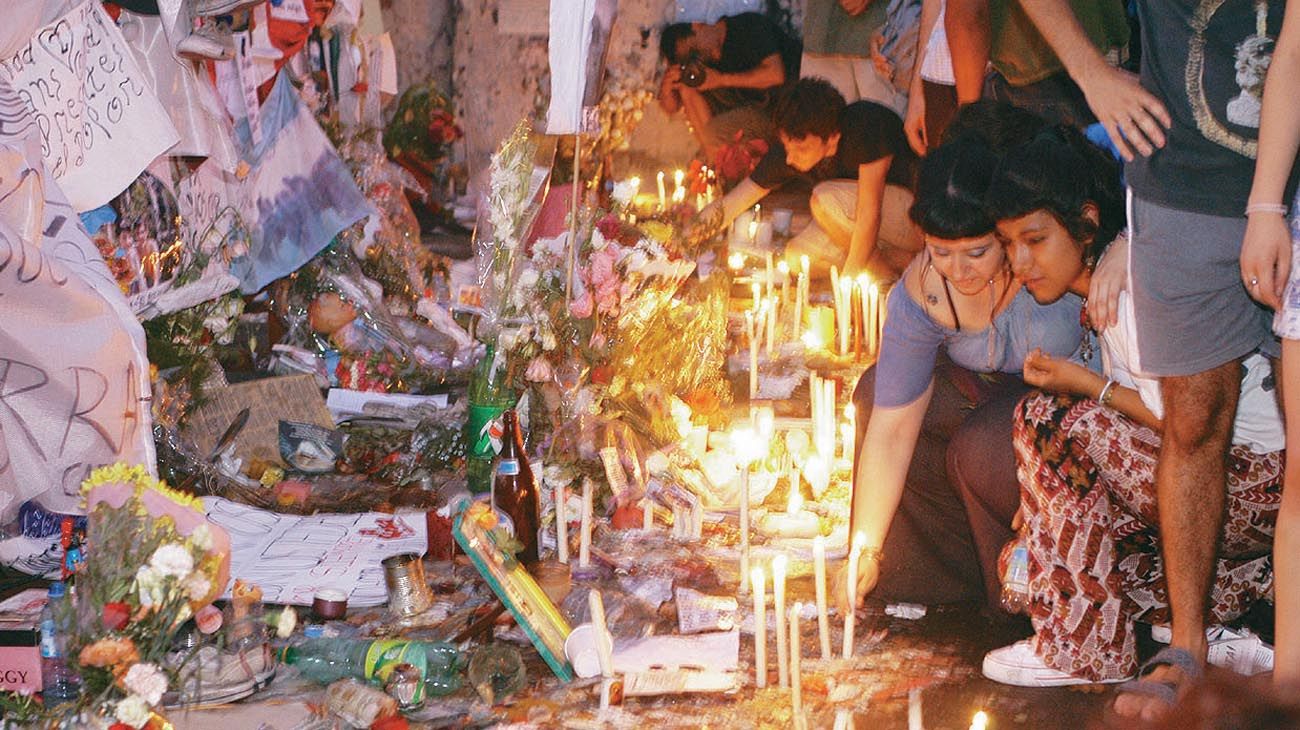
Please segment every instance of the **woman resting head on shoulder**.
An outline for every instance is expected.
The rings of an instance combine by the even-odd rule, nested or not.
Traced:
[[[1141,375],[1136,358],[1136,320],[1130,296],[1123,291],[1116,302],[1116,324],[1104,328],[1097,343],[1104,365],[1100,373],[1048,353],[1034,352],[1025,360],[1025,380],[1045,390],[1028,394],[1018,406],[1012,423],[1015,454],[1021,475],[1021,543],[1028,550],[1028,611],[1036,633],[1032,638],[988,653],[983,674],[994,681],[1023,686],[1051,686],[1118,681],[1140,674],[1139,687],[1121,687],[1114,709],[1124,716],[1136,715],[1150,701],[1169,704],[1192,677],[1182,673],[1199,662],[1182,648],[1166,647],[1137,671],[1134,622],[1161,624],[1170,621],[1160,550],[1182,550],[1177,535],[1162,535],[1158,527],[1154,454],[1160,451],[1162,405],[1159,380]],[[1115,160],[1070,128],[1049,129],[1006,156],[986,198],[1016,275],[1037,301],[1047,303],[1095,289],[1094,261],[1099,257],[1125,259],[1125,238],[1116,238],[1125,223],[1125,203]],[[1267,358],[1257,354],[1247,357],[1226,472],[1226,514],[1207,615],[1215,624],[1231,621],[1267,594],[1272,584],[1271,539],[1281,485],[1283,435]]]
[[[924,233],[925,247],[888,295],[879,361],[860,380],[853,396],[861,427],[855,473],[850,535],[862,535],[865,549],[850,594],[848,573],[841,571],[838,591],[842,606],[869,593],[882,600],[936,604],[983,599],[998,603],[996,562],[999,550],[1011,536],[1010,523],[1019,502],[1010,429],[1013,406],[1027,389],[1019,375],[1026,355],[1036,348],[1067,358],[1080,344],[1079,300],[1072,296],[1045,307],[1036,303],[1014,279],[984,200],[1004,148],[1016,136],[1007,129],[1040,128],[1043,123],[1021,124],[1028,113],[1003,105],[980,105],[986,118],[1000,120],[990,136],[972,126],[930,153],[923,162],[910,217]]]

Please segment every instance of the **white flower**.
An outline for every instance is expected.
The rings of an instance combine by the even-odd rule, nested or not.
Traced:
[[[142,728],[150,719],[152,714],[149,703],[137,695],[131,695],[115,704],[115,717],[117,721],[137,729]]]
[[[186,576],[195,569],[192,555],[184,546],[174,543],[169,543],[159,547],[151,557],[149,565],[162,576],[173,576],[179,578]]]
[[[539,272],[535,269],[530,267],[522,270],[518,280],[518,287],[525,289],[530,289],[536,286],[539,279]]]
[[[666,472],[669,468],[670,462],[667,456],[660,451],[656,451],[647,457],[645,464],[648,472],[652,475],[658,475]]]
[[[609,243],[597,227],[592,230],[591,240],[591,244],[593,251],[602,251]]]
[[[195,602],[201,601],[208,597],[212,587],[208,578],[201,572],[195,571],[182,582],[181,587],[190,601]]]
[[[611,195],[614,200],[621,205],[627,206],[632,200],[637,191],[637,185],[634,185],[631,179],[620,181],[615,183]]]
[[[207,552],[213,547],[213,540],[211,531],[207,523],[201,524],[194,528],[189,537],[190,540],[195,547],[202,551]]]
[[[297,623],[297,615],[294,607],[286,606],[280,614],[276,626],[276,631],[277,637],[284,639],[289,637],[293,632]]]
[[[143,699],[149,706],[158,705],[167,689],[167,677],[156,664],[140,662],[131,666],[122,681],[124,686],[127,690]]]
[[[141,566],[137,571],[135,578],[141,605],[146,608],[152,607],[163,602],[162,587],[162,575],[156,570],[149,566]]]

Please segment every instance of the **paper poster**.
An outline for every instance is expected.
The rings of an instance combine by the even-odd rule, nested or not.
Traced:
[[[249,408],[249,418],[234,442],[234,455],[245,460],[256,458],[282,463],[279,448],[279,425],[282,420],[333,428],[334,423],[317,386],[314,375],[304,374],[259,379],[227,386],[216,391],[189,419],[185,436],[193,439],[199,454],[207,456],[243,408]]]
[[[0,61],[0,78],[9,84],[28,108],[39,132],[43,157],[50,172],[78,212],[96,208],[119,194],[150,162],[176,144],[179,139],[167,113],[147,83],[118,29],[97,0],[88,0],[59,19],[41,28],[23,48]]]
[[[595,106],[600,100],[600,84],[604,70],[605,52],[617,8],[617,0],[582,0],[581,2],[555,3],[550,7],[548,56],[551,75],[551,97],[548,111],[547,134],[574,134],[582,130],[583,108]]]
[[[427,549],[427,533],[424,513],[385,514],[381,513],[296,515],[279,514],[217,497],[202,498],[210,521],[228,531],[231,541],[231,576],[261,586],[265,603],[310,605],[316,591],[327,588],[340,590],[347,594],[350,607],[378,606],[388,601],[381,560],[389,556],[406,553],[423,554]]]

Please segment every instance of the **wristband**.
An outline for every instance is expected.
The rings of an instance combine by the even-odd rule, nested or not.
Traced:
[[[1284,216],[1287,214],[1287,206],[1280,203],[1251,203],[1246,206],[1245,213],[1247,217],[1256,213],[1272,213]]]
[[[879,564],[883,558],[883,550],[880,548],[866,548],[861,551],[860,558],[864,559],[872,560]]]
[[[1109,406],[1113,397],[1115,384],[1117,383],[1113,380],[1107,380],[1106,384],[1102,388],[1096,400],[1103,406]]]

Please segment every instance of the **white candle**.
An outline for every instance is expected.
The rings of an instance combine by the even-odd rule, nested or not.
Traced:
[[[749,397],[752,401],[757,398],[758,390],[758,332],[753,311],[746,311],[746,323],[749,340],[750,367],[749,376]]]
[[[683,181],[684,183],[685,174],[683,170],[679,169],[674,172],[674,184],[675,182],[674,194],[681,190],[684,195]]]
[[[564,485],[558,485],[555,489],[554,496],[557,543],[557,559],[562,564],[567,564],[569,560],[568,552],[567,519],[565,507],[566,489]]]
[[[789,621],[790,667],[789,671],[791,692],[792,710],[796,729],[803,726],[802,712],[801,677],[800,615],[803,603],[796,601],[790,611]]]
[[[787,557],[783,554],[779,554],[772,561],[774,604],[776,621],[778,673],[779,686],[785,688],[789,686],[788,665],[789,658],[786,632],[785,597],[785,585],[787,562]]]
[[[970,730],[986,730],[988,723],[988,716],[986,712],[982,710],[978,710],[973,716],[970,726]]]
[[[814,569],[816,600],[817,605],[820,646],[823,659],[830,659],[832,654],[827,601],[826,578],[825,539],[819,534],[813,540]]]
[[[657,175],[657,182],[659,202],[659,207],[661,211],[666,210],[667,206],[667,198],[665,184],[665,174],[663,171],[659,171]]]
[[[777,314],[775,297],[769,293],[764,302],[764,316],[766,327],[765,342],[766,352],[770,361],[773,357],[773,352],[776,335],[776,320]]]
[[[771,299],[774,293],[775,282],[773,253],[769,250],[765,252],[766,273],[766,277],[765,281],[767,298]]]
[[[588,568],[590,564],[590,551],[592,535],[592,521],[593,503],[592,486],[590,478],[584,478],[583,485],[583,499],[581,523],[579,565],[583,568]]]
[[[923,714],[921,688],[917,687],[909,690],[908,695],[908,730],[924,730],[923,721]]]
[[[648,496],[643,499],[643,530],[649,531],[653,529],[654,523],[654,505],[652,500]]]
[[[591,590],[588,594],[589,608],[597,646],[598,661],[603,679],[601,687],[600,706],[602,711],[609,709],[611,684],[609,680],[613,678],[612,639],[608,634],[605,613],[601,594],[595,590]]]
[[[810,260],[807,255],[800,255],[800,269],[797,284],[794,327],[795,331],[801,330],[803,325],[803,314],[808,298],[809,290]]]
[[[853,653],[857,598],[858,566],[861,554],[865,547],[866,537],[861,531],[854,534],[849,555],[846,588],[848,609],[845,616],[845,620],[842,653],[843,658],[847,659],[852,657]]]
[[[853,458],[855,434],[852,423],[843,423],[840,425],[841,447],[841,458],[851,463]]]
[[[761,566],[754,566],[750,574],[750,579],[752,586],[754,613],[755,661],[755,687],[764,688],[767,682],[766,623],[765,590],[765,579],[764,572]]]
[[[788,305],[789,267],[788,263],[784,259],[776,263],[777,271],[781,285],[780,297],[783,306]],[[797,331],[797,327],[792,327],[792,333]]]

